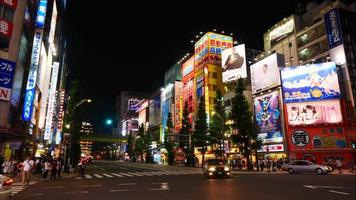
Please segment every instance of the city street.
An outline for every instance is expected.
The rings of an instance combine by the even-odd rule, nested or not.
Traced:
[[[15,195],[12,199],[18,200],[23,199],[49,199],[53,200],[58,199],[64,200],[75,199],[161,199],[202,199],[206,200],[215,199],[269,199],[273,200],[280,199],[315,199],[332,200],[355,199],[355,177],[351,175],[291,175],[284,173],[272,173],[274,174],[260,173],[234,172],[230,179],[208,179],[203,176],[201,170],[197,168],[175,167],[156,165],[110,161],[98,161],[86,168],[85,177],[75,176],[58,180],[54,182],[44,181],[37,182],[25,190]]]

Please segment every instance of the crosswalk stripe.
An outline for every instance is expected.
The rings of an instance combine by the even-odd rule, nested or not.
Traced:
[[[133,177],[133,175],[125,173],[118,173],[124,176]]]
[[[107,177],[112,178],[114,176],[107,174],[101,174]]]
[[[135,176],[143,176],[143,175],[136,173],[131,172],[128,174],[131,174]]]
[[[88,174],[85,174],[85,177],[89,179],[90,179],[92,178],[93,177]]]
[[[115,173],[110,173],[113,175],[119,177],[124,177],[122,175]]]
[[[142,172],[140,173],[146,176],[154,176],[149,172]]]
[[[94,174],[95,177],[99,178],[103,178],[104,177],[98,174]]]

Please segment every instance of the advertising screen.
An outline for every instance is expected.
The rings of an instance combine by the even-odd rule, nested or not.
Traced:
[[[254,102],[255,114],[256,122],[260,129],[258,136],[264,144],[267,143],[278,143],[283,141],[283,137],[281,131],[281,122],[280,120],[281,116],[279,102],[279,91],[274,91],[274,92],[261,96],[254,98]]]
[[[292,149],[296,149],[301,148],[306,149],[339,148],[346,148],[346,144],[345,130],[341,127],[311,127],[309,128],[302,128],[292,129],[288,131],[288,137],[289,145]]]
[[[229,49],[224,50],[222,53],[222,68],[223,74],[222,72],[223,78],[223,83],[231,81],[236,80],[239,78],[246,78],[247,76],[246,64],[245,45],[243,44]]]
[[[327,100],[325,101],[309,102],[297,103],[293,103],[287,104],[288,122],[289,125],[308,125],[321,124],[325,124],[342,123],[342,115],[339,100]]]
[[[280,85],[280,75],[278,66],[279,67],[284,66],[282,59],[279,54],[273,54],[256,63],[252,65],[251,66],[251,80],[252,92],[255,93],[275,87],[279,85]]]
[[[338,76],[336,71],[336,67],[335,63],[331,62],[315,64],[305,66],[301,66],[285,68],[281,70],[282,84],[284,103],[297,102],[310,101],[340,98],[340,90],[338,80]]]

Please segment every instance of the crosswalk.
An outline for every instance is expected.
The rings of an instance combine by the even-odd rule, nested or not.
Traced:
[[[134,172],[108,173],[110,172],[102,173],[84,174],[85,175],[81,177],[79,176],[73,178],[78,179],[92,179],[97,178],[95,179],[112,178],[116,178],[131,177],[135,177],[154,176],[161,176],[180,175],[187,175],[202,174],[202,172],[200,171],[146,171],[140,172],[142,171],[138,172]]]
[[[22,183],[18,182],[19,183],[13,183],[11,189],[11,196],[13,196],[18,193],[26,189],[27,187],[28,186],[23,186]],[[38,182],[36,181],[31,181],[30,180],[29,185],[32,185]]]

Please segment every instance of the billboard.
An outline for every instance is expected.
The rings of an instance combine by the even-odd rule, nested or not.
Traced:
[[[36,29],[34,35],[32,51],[31,58],[29,73],[27,82],[25,95],[24,106],[22,116],[22,120],[25,121],[30,121],[32,116],[34,97],[35,99],[35,87],[36,83],[37,75],[41,45],[42,37],[43,33],[42,30],[40,30]]]
[[[276,44],[287,37],[293,33],[294,29],[294,19],[293,17],[289,17],[291,18],[285,20],[282,24],[273,29],[269,32],[268,37],[272,46]]]
[[[5,59],[0,58],[0,100],[2,100],[9,101],[11,96],[11,92],[13,80],[14,78],[16,63]]]
[[[35,22],[36,28],[44,28],[46,15],[47,7],[47,0],[40,0],[39,3],[37,12],[36,23]]]
[[[256,122],[260,129],[260,134],[259,132],[258,137],[262,140],[263,144],[270,143],[278,143],[283,142],[283,136],[281,132],[281,114],[279,102],[279,91],[275,91],[268,94],[254,98],[254,107]]]
[[[247,78],[246,62],[245,45],[243,44],[229,49],[224,50],[222,53],[222,69],[223,83],[231,81],[236,80],[239,78]]]
[[[326,30],[329,49],[331,49],[343,43],[342,34],[339,18],[338,11],[335,7],[334,9],[333,9],[325,14],[324,16],[325,26]]]
[[[306,125],[325,124],[342,123],[342,115],[339,100],[326,100],[324,101],[309,102],[291,103],[287,104],[287,115],[288,119],[287,121],[289,125]]]
[[[297,102],[310,101],[330,99],[340,98],[340,91],[337,72],[335,63],[331,62],[326,63],[314,64],[303,66],[291,67],[281,69],[282,84],[284,103]]]
[[[251,80],[252,92],[253,94],[265,90],[275,87],[280,85],[280,75],[278,66],[279,67],[285,66],[284,65],[283,56],[275,53],[250,66],[252,67],[250,69],[251,71]]]
[[[289,139],[288,138],[290,149],[298,149],[300,148],[304,149],[308,149],[337,148],[346,148],[347,144],[345,134],[345,130],[341,127],[309,127],[311,128],[292,129],[288,131]]]
[[[194,56],[192,56],[192,57],[188,59],[184,64],[183,62],[182,69],[182,78],[183,78],[192,72],[194,72]]]
[[[182,82],[178,81],[176,81],[175,84],[175,98],[174,107],[175,105],[174,112],[174,133],[178,133],[180,131],[182,124],[182,107],[183,109],[182,102]]]
[[[284,147],[283,144],[274,144],[270,145],[263,145],[262,144],[261,149],[257,150],[257,152],[282,152],[284,151]]]

